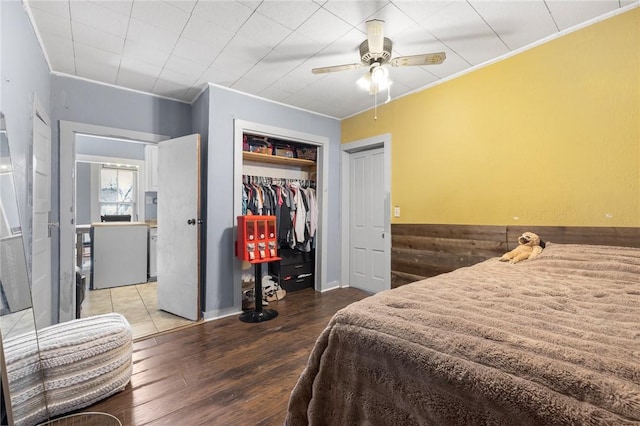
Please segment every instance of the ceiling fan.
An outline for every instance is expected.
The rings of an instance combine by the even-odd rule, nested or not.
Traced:
[[[371,95],[387,88],[391,83],[388,78],[388,70],[382,66],[389,63],[392,67],[413,66],[420,66],[441,64],[446,58],[446,54],[442,52],[424,54],[391,58],[392,48],[392,41],[384,36],[383,25],[385,21],[373,19],[366,22],[367,34],[367,39],[362,42],[359,47],[361,62],[359,63],[313,68],[311,73],[320,74],[356,69],[368,66],[370,70],[357,83],[368,90]]]

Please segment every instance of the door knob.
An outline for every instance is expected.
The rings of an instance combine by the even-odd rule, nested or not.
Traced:
[[[189,219],[187,222],[188,225],[194,225],[196,224],[196,220],[194,219]]]

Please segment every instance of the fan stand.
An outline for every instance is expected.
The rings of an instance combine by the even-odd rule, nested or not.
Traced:
[[[268,309],[263,309],[262,303],[263,299],[262,292],[262,264],[269,262],[261,261],[253,262],[255,271],[255,281],[254,292],[255,306],[254,310],[245,312],[240,315],[239,319],[244,322],[253,323],[268,321],[278,316],[278,312],[276,310]],[[280,258],[272,258],[268,260],[270,261],[280,260]]]

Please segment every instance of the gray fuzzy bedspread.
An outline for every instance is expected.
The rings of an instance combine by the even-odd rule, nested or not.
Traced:
[[[375,295],[350,305],[336,314],[318,339],[306,367],[293,391],[289,402],[286,424],[291,425],[629,425],[640,425],[640,249],[616,247],[549,244],[539,258],[513,265],[495,259]]]

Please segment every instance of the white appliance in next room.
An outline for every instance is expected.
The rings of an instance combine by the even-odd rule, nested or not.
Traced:
[[[148,256],[147,251],[147,224],[143,222],[105,222],[105,223],[93,223],[90,231],[92,244],[91,251],[92,259],[91,282],[93,289],[101,289],[147,282],[147,272],[146,261]]]
[[[157,247],[157,227],[149,227],[149,249],[148,270],[149,280],[155,280],[157,277]]]

